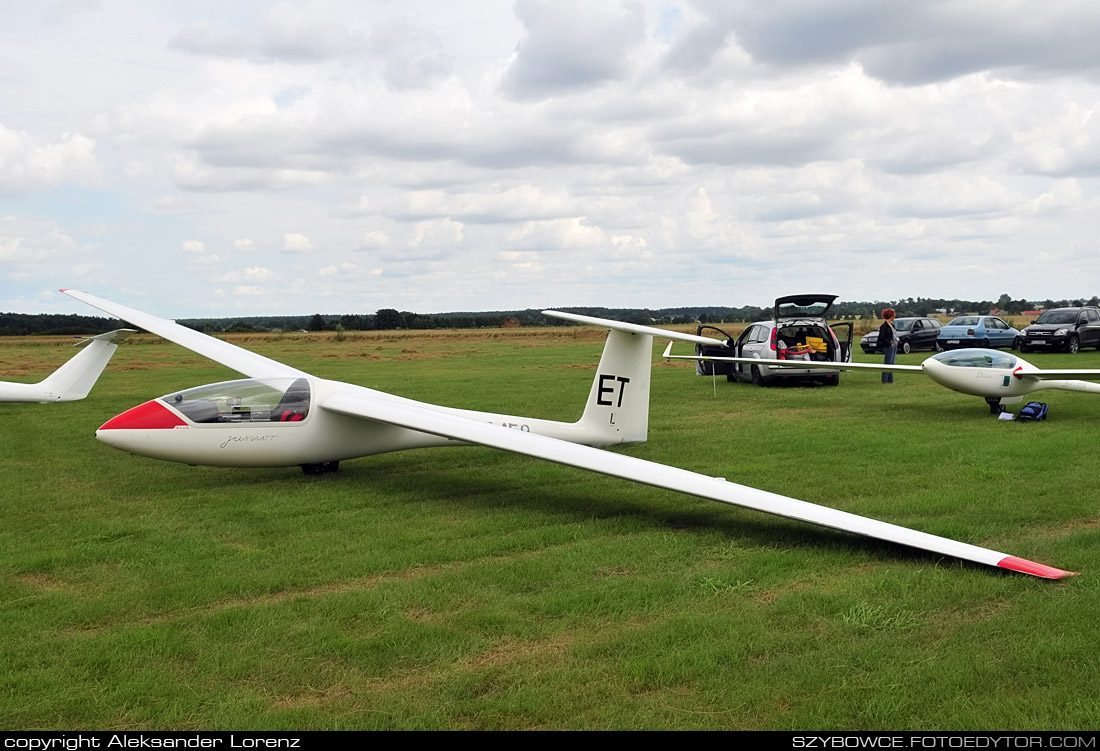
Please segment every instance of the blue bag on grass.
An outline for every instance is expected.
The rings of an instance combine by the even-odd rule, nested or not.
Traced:
[[[1032,401],[1025,405],[1016,416],[1016,421],[1022,421],[1026,422],[1033,421],[1037,421],[1045,419],[1048,411],[1046,403]]]

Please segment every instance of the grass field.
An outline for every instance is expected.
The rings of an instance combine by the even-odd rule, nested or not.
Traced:
[[[1100,398],[1048,391],[1049,421],[1031,425],[993,420],[982,400],[947,391],[914,374],[884,388],[872,374],[845,374],[838,388],[757,388],[693,375],[691,364],[654,362],[649,442],[613,449],[1083,572],[1065,581],[1049,582],[477,447],[422,450],[345,462],[337,474],[308,478],[296,468],[248,470],[191,467],[125,455],[93,440],[104,420],[150,397],[236,375],[173,345],[142,335],[124,343],[89,399],[65,405],[0,404],[0,727],[8,729],[1095,729],[1100,726],[1100,623],[1100,469],[1094,460]],[[596,329],[559,329],[237,337],[234,342],[310,372],[448,405],[570,420],[580,416],[604,337]],[[35,381],[74,353],[61,339],[0,339],[0,379]],[[1027,356],[1040,367],[1100,367],[1100,352]],[[917,364],[926,353],[898,357]]]

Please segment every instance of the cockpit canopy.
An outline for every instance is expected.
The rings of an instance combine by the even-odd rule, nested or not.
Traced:
[[[292,423],[302,421],[308,413],[311,397],[310,383],[305,377],[237,380],[201,386],[161,397],[162,401],[181,413],[191,422],[201,424],[226,423]]]
[[[960,349],[946,351],[935,355],[931,358],[951,367],[1010,369],[1015,367],[1018,359],[1013,355],[1003,352],[985,349]]]

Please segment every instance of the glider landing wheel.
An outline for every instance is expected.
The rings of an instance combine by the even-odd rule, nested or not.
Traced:
[[[300,465],[302,472],[308,476],[312,476],[335,472],[338,470],[340,461],[328,461],[326,462]]]
[[[990,414],[994,415],[998,415],[1006,410],[1006,406],[1002,405],[999,397],[986,397],[985,399],[990,408]]]

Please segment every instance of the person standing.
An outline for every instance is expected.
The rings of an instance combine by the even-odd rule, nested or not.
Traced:
[[[898,336],[893,322],[896,316],[895,310],[891,308],[883,309],[881,314],[884,321],[878,331],[878,342],[884,354],[884,364],[891,365],[895,363],[898,343]],[[882,383],[893,383],[893,372],[887,371],[882,373]]]

